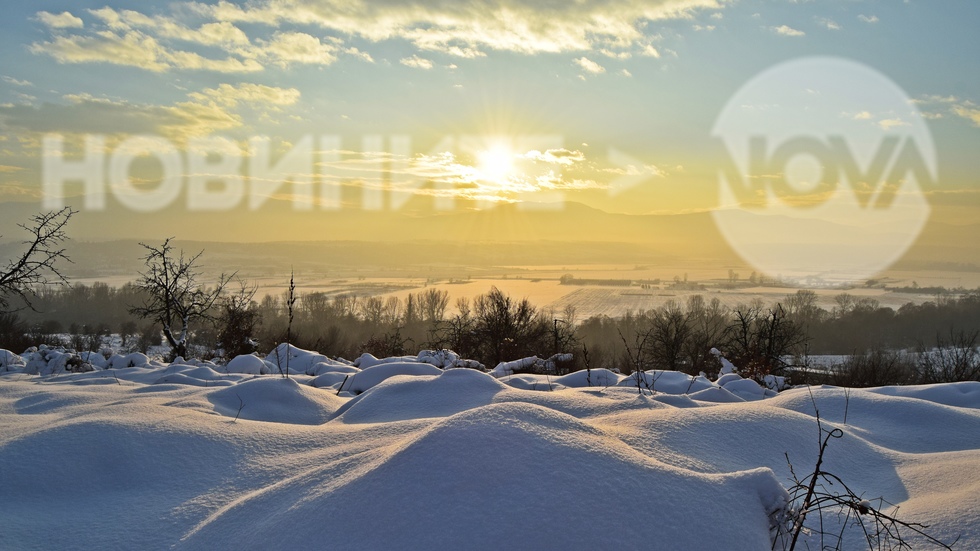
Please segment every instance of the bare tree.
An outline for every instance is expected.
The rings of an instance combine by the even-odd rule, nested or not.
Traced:
[[[476,297],[473,304],[474,332],[483,349],[478,360],[487,365],[496,365],[500,362],[529,356],[550,347],[550,324],[526,298],[516,301],[493,286],[488,293]]]
[[[220,275],[214,287],[206,288],[200,281],[201,271],[197,263],[203,251],[187,258],[183,251],[175,252],[171,244],[172,238],[168,238],[158,247],[140,243],[148,251],[144,259],[147,270],[141,273],[135,285],[145,293],[143,305],[131,307],[130,312],[142,318],[151,320],[162,325],[164,336],[172,349],[171,357],[186,356],[190,324],[196,320],[215,320],[215,313],[212,309],[232,276]],[[179,324],[179,331],[174,331],[175,324]]]
[[[242,354],[250,354],[256,350],[257,344],[253,337],[256,329],[261,320],[257,303],[253,300],[257,290],[257,286],[240,280],[237,288],[227,295],[221,302],[221,314],[219,319],[218,344],[223,351],[225,358],[230,359]]]
[[[786,366],[782,358],[807,341],[807,336],[801,328],[788,319],[786,313],[781,304],[776,304],[773,308],[765,310],[757,306],[739,307],[733,311],[734,318],[726,330],[726,351],[729,358],[745,373],[757,378],[782,370]]]
[[[650,349],[645,351],[656,368],[666,370],[677,371],[682,368],[684,346],[691,334],[691,327],[679,305],[673,301],[669,301],[664,306],[653,312],[652,323],[648,332],[647,343]]]
[[[363,319],[373,328],[381,325],[381,321],[384,315],[385,307],[384,298],[377,296],[370,296],[361,301],[360,308]]]
[[[935,348],[929,349],[921,343],[917,346],[915,366],[918,382],[928,384],[980,380],[980,350],[977,343],[980,331],[967,332],[963,331],[955,332],[950,328],[948,341],[937,333]]]
[[[443,320],[449,303],[449,295],[448,291],[433,288],[429,288],[419,294],[418,301],[420,303],[421,313],[425,322],[429,324],[435,324]]]
[[[71,217],[77,212],[65,206],[62,210],[35,215],[32,219],[32,224],[18,225],[32,235],[22,243],[28,247],[18,258],[9,261],[0,276],[0,308],[7,308],[10,297],[18,297],[29,307],[33,309],[32,299],[37,297],[37,288],[51,284],[68,285],[67,280],[57,266],[59,260],[71,262],[61,245],[67,238],[64,229]]]
[[[716,375],[722,365],[711,352],[714,347],[723,346],[723,340],[726,328],[729,322],[728,313],[717,297],[713,298],[709,301],[705,301],[701,295],[693,295],[688,299],[687,308],[687,323],[690,329],[690,333],[683,346],[683,355],[686,363],[685,370],[688,374],[694,375],[703,372]]]

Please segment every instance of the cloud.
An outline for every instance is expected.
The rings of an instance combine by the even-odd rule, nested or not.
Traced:
[[[670,174],[665,170],[660,168],[655,165],[641,165],[639,166],[630,164],[625,167],[607,168],[600,170],[602,172],[619,176],[638,176],[643,175],[661,178],[668,176]]]
[[[88,11],[99,23],[95,28],[73,34],[57,34],[46,42],[35,42],[29,48],[32,53],[48,55],[60,63],[104,63],[137,67],[156,72],[176,69],[213,71],[223,73],[242,73],[262,70],[262,65],[255,59],[260,57],[243,31],[227,21],[208,22],[196,28],[186,26],[169,17],[149,16],[133,10],[118,10],[108,7]],[[219,47],[227,53],[227,57],[221,58],[206,57],[197,52],[172,45],[174,41],[189,43],[195,45]],[[275,63],[282,58],[274,55],[283,51],[275,49],[276,44],[269,51]]]
[[[969,100],[950,95],[946,96],[938,95],[926,95],[912,102],[921,105],[940,105],[945,106],[949,113],[970,122],[975,126],[980,127],[980,106]],[[939,119],[944,117],[941,113],[931,113],[923,112],[924,117],[930,119]]]
[[[427,68],[425,51],[461,58],[483,57],[492,50],[526,54],[595,52],[621,60],[636,55],[658,58],[661,54],[652,43],[660,38],[656,26],[665,20],[691,19],[706,11],[717,20],[728,0],[587,0],[560,4],[523,0],[424,0],[360,2],[341,0],[254,0],[243,4],[220,0],[215,3],[191,1],[173,2],[163,14],[108,7],[87,10],[92,17],[89,26],[68,12],[58,15],[39,12],[37,18],[52,32],[48,39],[31,44],[30,52],[47,55],[62,63],[105,63],[143,68],[150,71],[199,70],[226,73],[260,72],[265,66],[330,65],[342,54],[373,63],[372,55],[350,44],[354,39],[376,43],[406,40],[420,52],[407,59],[412,67]],[[310,30],[323,29],[321,36]]]
[[[355,182],[368,187],[383,187],[385,178],[378,170],[378,162],[385,160],[391,187],[414,195],[491,202],[513,202],[539,192],[593,189],[605,189],[609,185],[596,182],[607,175],[591,167],[582,152],[561,148],[554,148],[543,151],[533,150],[513,154],[513,169],[503,176],[497,174],[487,175],[477,163],[468,162],[469,155],[460,156],[451,151],[429,154],[406,155],[375,151],[336,151],[338,158],[318,164],[330,177]]]
[[[597,63],[583,56],[579,58],[573,60],[573,62],[586,72],[593,74],[599,74],[603,73],[607,70]]]
[[[658,49],[654,47],[651,44],[647,44],[642,47],[639,54],[647,57],[651,57],[659,59],[661,55]]]
[[[271,40],[262,42],[262,47],[259,51],[261,56],[280,66],[285,67],[292,63],[328,65],[336,60],[335,52],[337,48],[332,44],[325,44],[318,38],[308,34],[299,32],[281,32],[273,35]]]
[[[30,81],[18,79],[5,75],[1,77],[2,81],[15,86],[26,87],[31,87],[34,85]]]
[[[410,56],[412,57],[400,59],[401,64],[409,67],[421,69],[426,70],[432,69],[434,65],[432,61],[415,55]]]
[[[93,97],[86,94],[66,96],[67,104],[58,104],[46,103],[37,107],[29,105],[12,105],[0,107],[0,117],[6,127],[35,133],[96,134],[118,134],[122,133],[143,134],[156,132],[161,122],[169,119],[166,108],[142,105],[136,105],[121,101]]]
[[[852,115],[852,120],[869,120],[872,118],[872,114],[868,111],[862,111]]]
[[[158,134],[179,141],[243,127],[245,123],[236,110],[243,107],[264,111],[276,111],[297,103],[301,92],[292,88],[287,89],[250,83],[224,84],[188,94],[188,100],[169,105],[140,104],[106,97],[98,97],[87,94],[70,94],[63,97],[67,104],[46,103],[37,107],[26,105],[0,106],[0,118],[5,126],[36,133],[91,134],[123,135],[130,134]]]
[[[374,59],[369,53],[362,51],[355,47],[350,47],[343,50],[345,54],[359,59],[366,62],[370,63],[374,63]]]
[[[817,17],[816,22],[820,25],[830,30],[841,30],[842,26],[835,21],[829,18]]]
[[[104,30],[91,35],[56,36],[51,42],[34,43],[30,47],[31,52],[50,56],[60,63],[106,63],[118,65],[139,67],[154,72],[161,72],[171,69],[207,70],[224,73],[252,72],[261,70],[262,66],[253,59],[241,59],[230,57],[223,59],[206,58],[194,52],[168,49],[155,38],[138,31],[127,31],[121,34],[111,30]]]
[[[886,131],[896,127],[907,126],[911,126],[910,123],[903,120],[899,118],[893,118],[891,119],[883,119],[877,123],[879,127]]]
[[[632,57],[632,53],[625,51],[614,51],[604,48],[598,51],[603,55],[615,59],[624,60],[628,59]]]
[[[36,19],[50,28],[54,29],[83,28],[84,24],[82,19],[73,15],[66,11],[59,14],[54,14],[44,11],[36,13]]]
[[[487,50],[509,51],[529,54],[596,51],[602,48],[638,51],[647,48],[650,23],[674,19],[688,19],[701,10],[719,10],[724,0],[587,0],[571,3],[542,3],[535,0],[410,0],[402,2],[348,2],[340,0],[260,0],[242,5],[222,0],[214,4],[190,3],[190,8],[197,13],[220,21],[260,23],[277,28],[284,23],[315,25],[346,35],[359,37],[375,42],[397,39],[407,40],[420,49],[467,57],[482,55]]]
[[[533,161],[558,165],[568,166],[585,161],[585,155],[580,151],[560,148],[558,149],[549,149],[543,152],[536,150],[530,150],[519,157]]]
[[[857,16],[858,20],[865,23],[872,24],[876,23],[880,20],[877,16],[873,15],[868,16],[868,15],[861,14]]]
[[[236,85],[222,83],[216,88],[211,88],[189,94],[188,97],[201,103],[212,102],[229,107],[234,107],[240,104],[275,106],[285,106],[297,104],[301,95],[300,91],[294,88],[282,88],[250,83],[243,83]]]
[[[958,116],[972,122],[975,126],[980,127],[980,108],[969,102],[963,104],[955,105],[950,110]]]
[[[805,32],[795,29],[786,25],[781,25],[777,27],[771,27],[772,31],[780,35],[794,37],[798,37],[805,36]]]

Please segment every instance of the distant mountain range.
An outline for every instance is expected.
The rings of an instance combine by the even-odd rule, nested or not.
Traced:
[[[609,213],[577,203],[560,205],[535,205],[535,210],[508,203],[489,210],[428,211],[423,209],[388,211],[354,210],[299,212],[287,205],[271,203],[259,211],[191,212],[175,209],[153,213],[127,211],[81,212],[70,222],[70,252],[75,264],[69,271],[79,276],[132,274],[143,251],[137,242],[159,243],[164,237],[175,236],[178,246],[190,251],[205,249],[210,262],[235,269],[244,265],[261,272],[279,273],[291,266],[490,266],[671,263],[738,267],[744,264],[725,242],[709,212],[669,215],[633,215]],[[931,220],[914,246],[898,264],[912,268],[980,269],[980,224],[958,226]],[[15,225],[26,222],[39,209],[36,203],[1,203],[0,210],[1,258],[10,258],[24,232]],[[846,233],[847,228],[827,226],[826,235]]]

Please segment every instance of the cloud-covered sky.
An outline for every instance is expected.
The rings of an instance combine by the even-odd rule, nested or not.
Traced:
[[[926,194],[965,197],[947,211],[965,220],[979,212],[980,136],[980,39],[976,30],[980,6],[971,0],[927,1],[830,0],[825,2],[778,0],[501,0],[362,1],[336,0],[166,1],[28,2],[7,5],[0,35],[5,61],[0,67],[0,202],[39,197],[42,136],[56,132],[77,146],[86,134],[104,135],[110,147],[137,133],[161,136],[183,151],[207,136],[225,136],[247,155],[249,139],[268,135],[280,156],[310,136],[318,155],[311,170],[354,187],[381,188],[408,177],[428,183],[410,186],[417,195],[485,202],[565,198],[617,213],[686,212],[718,207],[711,134],[712,123],[738,89],[756,74],[780,62],[816,55],[837,56],[864,64],[898,83],[927,120],[939,151],[940,181]],[[870,106],[841,116],[887,129],[905,125],[902,113],[878,112]]]

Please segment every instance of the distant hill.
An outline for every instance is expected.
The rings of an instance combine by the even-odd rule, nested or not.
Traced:
[[[652,264],[734,266],[743,264],[722,238],[709,212],[671,215],[633,215],[609,213],[577,203],[535,210],[509,204],[490,209],[443,212],[412,208],[392,212],[355,210],[296,212],[288,205],[272,203],[259,211],[210,213],[173,210],[147,214],[124,210],[79,213],[70,223],[70,254],[75,263],[67,272],[76,277],[131,275],[140,265],[140,239],[154,244],[171,235],[187,251],[206,250],[207,263],[227,271],[248,268],[247,273],[282,273],[291,267],[317,269],[329,266],[363,266],[403,268],[407,266],[494,266],[610,264]],[[897,265],[912,269],[980,270],[980,224],[956,226],[932,219],[914,246]],[[29,203],[1,203],[0,208],[0,258],[11,258],[23,233],[15,224],[26,222],[39,206]],[[832,234],[846,233],[846,227],[827,227]]]

